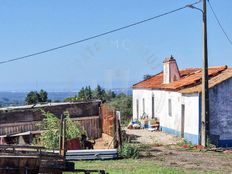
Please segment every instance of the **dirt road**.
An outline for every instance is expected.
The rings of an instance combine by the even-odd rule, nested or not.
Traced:
[[[130,137],[132,141],[144,144],[153,144],[168,145],[177,144],[183,141],[184,140],[178,137],[174,136],[173,136],[160,131],[153,131],[153,132],[146,129],[126,129],[126,132]]]
[[[150,132],[147,130],[126,130],[128,135],[132,137],[132,141],[142,144],[150,145],[150,149],[144,150],[142,154],[144,160],[154,160],[158,164],[165,166],[178,167],[178,168],[195,169],[201,171],[219,171],[219,173],[223,173],[230,174],[232,173],[232,153],[214,152],[209,151],[189,150],[181,148],[179,145],[183,140],[177,137],[172,136],[161,132]]]

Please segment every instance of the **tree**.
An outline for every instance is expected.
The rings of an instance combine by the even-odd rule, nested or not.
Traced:
[[[143,78],[144,80],[148,79],[152,77],[152,75],[147,74],[143,76]]]
[[[120,111],[121,115],[121,120],[123,124],[127,124],[131,118],[132,114],[132,96],[130,95],[126,95],[122,93],[118,95],[110,102],[109,101],[109,105],[116,109],[116,110]]]
[[[75,97],[68,97],[63,100],[66,102],[72,102],[80,100],[79,99],[77,95],[73,96]]]
[[[40,127],[43,131],[43,132],[40,137],[41,143],[41,144],[47,148],[51,149],[55,149],[59,147],[60,128],[60,121],[57,116],[49,112],[46,112],[42,111],[43,113],[44,118],[42,123],[40,126]],[[67,140],[79,137],[82,135],[80,134],[85,134],[85,132],[81,127],[79,123],[75,122],[72,121],[70,117],[68,112],[65,112],[64,114],[66,121],[66,136]]]
[[[25,102],[28,104],[34,104],[46,102],[48,101],[48,96],[47,92],[41,89],[39,93],[36,91],[32,91],[28,93],[25,99]]]
[[[105,97],[106,102],[109,102],[113,100],[116,96],[116,95],[113,91],[109,90],[107,92],[106,90]]]
[[[93,98],[93,94],[92,90],[90,86],[86,87],[85,91],[86,89],[86,99],[88,100],[92,100]]]
[[[106,99],[106,93],[104,89],[99,85],[97,85],[96,89],[94,91],[94,98],[97,99],[102,100],[104,102]]]
[[[107,91],[99,85],[96,85],[98,86],[94,89],[96,90],[92,90],[90,86],[82,87],[76,96],[67,98],[63,101],[70,101],[87,100],[91,100],[95,99],[102,100],[102,102],[108,102],[112,100],[112,99],[116,97],[116,94],[110,90],[107,90]]]
[[[92,91],[90,86],[86,86],[85,89],[83,86],[81,89],[78,93],[78,99],[81,100],[92,100],[93,98],[93,96]]]
[[[85,88],[83,86],[80,91],[78,93],[78,99],[83,100],[87,99],[86,98],[85,93]]]
[[[25,99],[25,102],[28,104],[35,104],[39,102],[38,97],[38,93],[36,91],[32,91],[28,93]]]
[[[39,102],[47,102],[48,100],[48,96],[47,92],[41,89],[39,93],[38,98]]]

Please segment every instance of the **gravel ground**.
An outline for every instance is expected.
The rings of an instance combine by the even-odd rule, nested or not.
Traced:
[[[178,143],[183,141],[184,140],[180,138],[175,136],[170,135],[160,131],[152,131],[152,132],[146,129],[126,129],[126,132],[129,136],[132,142],[137,142],[143,144],[152,144],[169,145],[173,145],[178,144]]]
[[[212,173],[209,171],[216,171],[219,173],[232,174],[232,151],[229,153],[206,151],[193,150],[189,150],[181,148],[178,144],[184,141],[181,138],[167,134],[163,132],[157,131],[152,132],[148,130],[144,129],[130,130],[132,129],[126,129],[127,134],[131,140],[131,142],[135,142],[137,143],[150,145],[151,149],[142,151],[142,159],[147,160],[152,160],[157,163],[163,166],[191,169],[197,170],[200,172],[207,172]]]

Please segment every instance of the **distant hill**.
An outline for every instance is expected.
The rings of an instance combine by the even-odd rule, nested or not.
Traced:
[[[23,105],[25,104],[24,100],[28,92],[0,92],[0,107],[14,106]],[[52,100],[53,101],[63,101],[65,98],[74,96],[78,93],[76,92],[48,92],[48,99]],[[115,88],[111,90],[114,92],[118,95],[118,94],[123,93],[127,95],[132,95],[132,90],[129,88]]]
[[[0,103],[1,107],[10,106],[24,105],[25,104],[24,101],[26,96],[28,92],[0,92]],[[53,101],[63,101],[65,98],[73,96],[77,93],[75,92],[48,92],[48,98],[52,100]]]
[[[123,93],[127,95],[132,95],[132,90],[129,88],[116,88],[112,89],[113,92],[118,95],[118,94]]]

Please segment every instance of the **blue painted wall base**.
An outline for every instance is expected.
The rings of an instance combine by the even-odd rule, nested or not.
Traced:
[[[187,141],[191,142],[193,144],[197,145],[199,142],[199,135],[196,135],[188,133],[185,132],[184,135],[184,139]],[[161,126],[161,129],[162,131],[167,133],[170,134],[177,136],[181,137],[179,136],[181,136],[181,132],[173,129]]]
[[[228,140],[219,140],[218,142],[218,146],[221,147],[232,147],[232,139]]]

